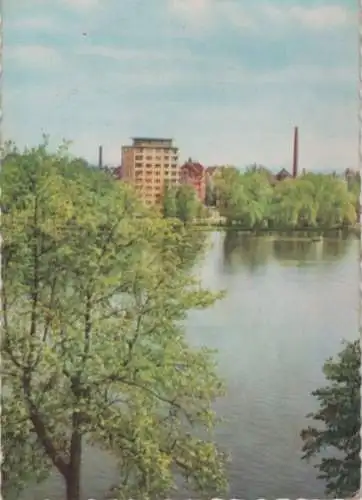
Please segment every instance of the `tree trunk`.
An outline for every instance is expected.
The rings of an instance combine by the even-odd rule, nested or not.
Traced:
[[[78,429],[74,429],[72,434],[70,450],[70,460],[68,472],[65,478],[66,484],[66,500],[80,500],[80,491],[81,469],[82,441],[82,436]],[[77,419],[77,414],[73,418]]]
[[[80,500],[80,477],[70,472],[69,476],[66,479],[66,500]]]

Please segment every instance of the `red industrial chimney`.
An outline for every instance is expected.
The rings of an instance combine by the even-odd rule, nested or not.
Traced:
[[[298,166],[299,152],[298,150],[299,146],[298,127],[294,127],[294,138],[293,157],[293,170],[292,174],[293,178],[296,178],[298,174]]]
[[[103,167],[103,148],[100,144],[98,152],[98,166],[101,170]]]

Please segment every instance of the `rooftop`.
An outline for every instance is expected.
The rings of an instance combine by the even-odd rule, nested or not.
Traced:
[[[199,175],[199,176],[204,174],[205,170],[204,166],[198,162],[195,162],[190,159],[188,161],[184,163],[181,167],[181,171],[187,171],[194,174]]]
[[[157,142],[157,143],[161,142],[165,142],[172,143],[174,139],[170,138],[164,138],[146,137],[132,137],[133,142]]]

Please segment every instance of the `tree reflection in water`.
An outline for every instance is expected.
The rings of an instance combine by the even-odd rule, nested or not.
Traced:
[[[223,264],[226,271],[232,272],[241,267],[247,268],[251,272],[255,272],[266,266],[270,259],[274,259],[282,265],[307,266],[312,266],[319,262],[334,262],[340,260],[346,255],[352,240],[357,239],[356,235],[339,231],[316,235],[301,232],[289,233],[264,233],[257,235],[244,232],[228,231],[225,235],[223,246]]]

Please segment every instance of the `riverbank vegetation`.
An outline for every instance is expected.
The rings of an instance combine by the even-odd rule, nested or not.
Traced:
[[[215,174],[212,185],[208,192],[208,198],[216,204],[221,217],[225,219],[226,225],[230,226],[234,225],[253,230],[270,229],[298,229],[319,228],[324,229],[351,226],[358,221],[359,205],[360,177],[356,178],[348,182],[334,175],[308,173],[295,179],[290,178],[280,181],[271,180],[269,173],[264,169],[250,169],[245,172],[241,172],[233,168],[224,168]]]
[[[133,190],[96,169],[89,168],[83,160],[71,159],[65,146],[53,155],[45,143],[37,148],[20,151],[12,144],[7,144],[2,172],[2,255],[3,275],[2,298],[2,371],[5,391],[2,395],[2,481],[3,497],[14,499],[31,483],[44,481],[54,469],[63,477],[66,500],[79,500],[84,443],[108,450],[119,467],[119,482],[113,492],[113,498],[148,499],[171,495],[177,478],[183,478],[195,495],[214,496],[226,492],[225,457],[215,445],[212,435],[216,419],[211,407],[214,400],[223,394],[223,386],[217,376],[213,355],[208,350],[192,348],[186,342],[182,325],[189,310],[211,306],[219,296],[202,289],[188,271],[202,245],[180,220],[164,218],[141,205]]]
[[[208,216],[208,210],[199,200],[193,187],[187,184],[182,184],[176,187],[170,186],[166,186],[164,192],[161,211],[165,218],[177,218],[185,224],[189,224],[197,219],[201,219]]]
[[[360,417],[361,405],[360,391],[361,387],[361,376],[360,372],[361,358],[360,340],[345,344],[337,359],[328,359],[324,366],[324,373],[329,385],[318,389],[312,393],[319,403],[319,409],[307,416],[314,421],[314,425],[310,425],[300,433],[304,442],[303,451],[303,459],[309,459],[322,455],[321,462],[316,465],[320,473],[319,478],[326,482],[326,495],[335,498],[350,498],[360,491],[361,471],[361,460],[360,456],[361,442],[360,430],[362,421]]]

